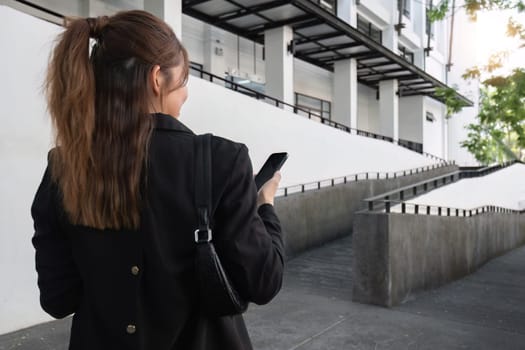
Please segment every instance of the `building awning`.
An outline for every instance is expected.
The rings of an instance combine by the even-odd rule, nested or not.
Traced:
[[[442,98],[436,95],[436,88],[447,88],[448,86],[398,55],[370,38],[336,16],[310,0],[183,0],[183,13],[220,28],[264,45],[264,34],[266,30],[287,25],[293,28],[294,38],[289,48],[297,58],[333,72],[334,63],[340,60],[355,59],[357,63],[357,82],[378,90],[379,81],[397,79],[399,96],[426,95],[444,103]],[[466,106],[473,106],[472,101],[457,92],[456,97]]]

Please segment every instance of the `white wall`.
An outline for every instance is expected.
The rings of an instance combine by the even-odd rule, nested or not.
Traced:
[[[207,26],[205,23],[183,14],[182,17],[182,36],[181,40],[188,52],[190,60],[200,64],[204,64],[204,46],[206,34],[205,35],[205,30]]]
[[[410,97],[401,97],[399,100],[399,138],[420,143],[423,143],[423,125],[425,117],[424,104],[424,96],[412,96]]]
[[[333,73],[298,59],[294,59],[294,86],[295,92],[297,92],[329,101],[333,101],[332,97],[333,93],[332,79]]]
[[[430,98],[425,98],[425,112],[428,111],[432,113],[435,118],[435,122],[429,122],[424,119],[423,124],[423,151],[445,159],[444,146],[444,124],[445,120],[444,113],[444,107],[441,103]]]
[[[0,47],[7,48],[0,56],[0,104],[1,108],[0,149],[0,173],[2,177],[0,185],[0,273],[2,280],[0,291],[0,334],[51,319],[40,310],[38,293],[34,268],[34,253],[31,243],[33,232],[30,207],[47,162],[47,153],[51,144],[50,124],[46,115],[45,100],[41,93],[41,89],[51,42],[58,32],[60,27],[0,5]]]
[[[191,77],[189,84],[189,97],[181,113],[181,121],[198,133],[211,132],[247,144],[249,148],[255,171],[259,168],[270,153],[281,151],[289,151],[290,157],[282,171],[282,186],[292,185],[369,171],[391,171],[407,169],[433,163],[430,160],[416,153],[386,142],[349,134],[234,92],[200,79]]]

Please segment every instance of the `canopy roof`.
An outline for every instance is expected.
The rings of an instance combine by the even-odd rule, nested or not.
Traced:
[[[264,44],[264,34],[266,30],[287,25],[292,27],[294,32],[293,40],[289,48],[297,58],[333,72],[334,63],[340,60],[357,59],[357,82],[378,90],[380,80],[398,79],[398,96],[426,95],[443,102],[442,98],[436,95],[436,88],[447,88],[445,84],[375,41],[349,24],[310,0],[183,0],[183,13],[251,40]],[[456,96],[467,106],[472,106],[473,102],[457,92]]]

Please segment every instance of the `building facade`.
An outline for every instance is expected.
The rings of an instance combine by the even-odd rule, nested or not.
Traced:
[[[427,20],[426,11],[432,5],[430,0],[231,0],[88,0],[84,1],[44,0],[38,2],[38,6],[27,6],[27,1],[3,0],[9,5],[53,21],[62,21],[57,15],[94,16],[113,13],[123,9],[143,8],[164,18],[179,35],[187,48],[196,73],[201,70],[241,85],[246,88],[269,96],[350,128],[383,136],[412,146],[421,151],[461,164],[472,165],[474,160],[459,144],[466,137],[464,126],[473,120],[477,111],[477,86],[466,86],[460,75],[472,61],[473,50],[465,36],[474,24],[469,24],[460,6],[443,21],[431,23]],[[458,115],[447,118],[445,105],[435,94],[436,87],[455,86],[468,107]],[[452,33],[456,41],[451,45]]]

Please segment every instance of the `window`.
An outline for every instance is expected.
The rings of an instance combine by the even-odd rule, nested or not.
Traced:
[[[239,76],[234,76],[227,74],[225,79],[234,83],[235,84],[227,83],[226,82],[225,87],[247,95],[258,99],[259,94],[265,94],[265,84],[259,83],[251,80],[247,78],[237,77]]]
[[[334,14],[337,14],[337,8],[336,6],[337,0],[316,0],[315,2],[321,7],[326,10]]]
[[[319,115],[326,119],[331,120],[331,102],[314,97],[299,93],[295,93],[295,105],[298,107]]]
[[[410,18],[410,11],[411,1],[409,0],[398,0],[398,9],[400,12],[402,8],[402,12],[405,17]]]
[[[436,120],[436,119],[433,114],[433,113],[427,111],[426,114],[426,121],[433,122]]]
[[[382,32],[379,28],[375,26],[370,22],[365,19],[358,14],[357,17],[357,30],[367,35],[373,40],[379,43],[383,42],[382,41]]]
[[[407,61],[413,64],[414,62],[414,53],[409,51],[405,47],[400,45],[398,48],[400,53],[400,56]]]

